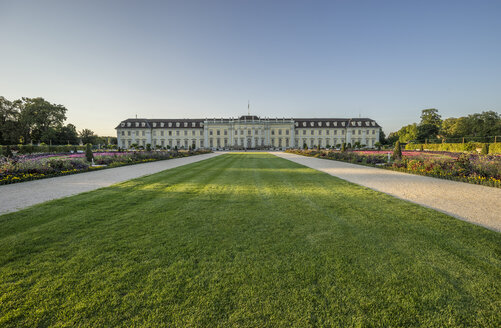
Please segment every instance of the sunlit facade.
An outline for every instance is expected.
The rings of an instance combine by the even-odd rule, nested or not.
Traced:
[[[344,143],[359,144],[371,148],[379,141],[380,126],[373,119],[363,118],[340,119],[336,118],[263,118],[248,115],[237,118],[189,119],[128,119],[121,122],[116,128],[119,147],[129,148],[135,145],[146,147],[147,143],[154,147],[188,149],[188,147],[218,149],[276,149],[301,148],[305,145],[310,148],[319,146],[323,148],[338,146]]]

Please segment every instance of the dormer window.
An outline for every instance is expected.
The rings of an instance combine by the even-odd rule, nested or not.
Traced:
[[[375,126],[375,122],[371,122],[371,125],[374,126]]]
[[[326,126],[330,126],[330,122],[326,122]]]
[[[361,126],[362,122],[359,121],[358,124],[358,126]]]
[[[139,122],[136,122],[136,127],[139,127]]]
[[[125,125],[125,123],[123,121],[121,124],[121,127],[124,127]]]
[[[322,122],[318,122],[318,126],[322,126]]]
[[[154,126],[152,127],[156,127],[156,123],[151,124]]]
[[[200,123],[200,127],[203,127],[204,125],[204,123]]]
[[[179,127],[180,125],[180,123],[178,122],[176,122],[176,127]]]
[[[164,123],[163,122],[159,124],[161,125],[159,126],[164,127]]]
[[[129,121],[127,124],[127,127],[130,127],[131,125],[131,123]]]
[[[192,127],[195,127],[196,125],[196,123],[194,122],[192,122]]]
[[[368,125],[369,127],[369,122],[368,121],[365,122],[367,127]]]
[[[143,126],[141,127],[145,127],[145,123],[143,121],[141,125]]]
[[[305,128],[307,124],[305,123],[307,122],[303,122],[303,125]]]
[[[187,127],[188,125],[188,123],[186,121],[184,124],[184,127]]]
[[[333,122],[334,126],[337,126],[337,122]]]
[[[314,127],[312,126],[314,126],[314,122],[310,122],[310,126]]]
[[[342,126],[344,127],[345,126],[345,122],[341,122]]]
[[[355,124],[355,122],[351,122],[351,125],[354,126]]]
[[[298,127],[299,125],[299,123],[297,122],[295,122],[295,126]]]
[[[168,125],[168,127],[172,127],[172,122],[169,122]]]

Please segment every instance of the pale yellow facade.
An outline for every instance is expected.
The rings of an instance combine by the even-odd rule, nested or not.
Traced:
[[[374,121],[370,119],[327,119],[261,118],[254,116],[244,116],[234,119],[170,119],[166,120],[144,119],[129,119],[122,122],[117,127],[118,147],[127,148],[137,145],[145,147],[149,144],[154,147],[186,149],[190,147],[199,148],[222,149],[276,149],[301,148],[305,145],[310,148],[319,146],[323,148],[339,146],[343,143],[359,143],[371,149],[379,139],[380,126]]]

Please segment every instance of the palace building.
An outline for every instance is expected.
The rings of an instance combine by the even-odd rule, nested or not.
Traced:
[[[186,149],[190,147],[199,148],[222,149],[275,149],[302,148],[305,144],[310,148],[319,146],[323,148],[341,145],[343,143],[359,144],[371,148],[379,141],[380,127],[374,120],[366,118],[353,118],[349,119],[335,118],[261,118],[257,116],[248,115],[236,118],[192,119],[142,119],[138,118],[123,120],[116,128],[119,148],[128,148],[135,145],[146,147],[148,143],[154,147]]]

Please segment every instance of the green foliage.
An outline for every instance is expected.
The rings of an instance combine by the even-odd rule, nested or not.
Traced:
[[[307,150],[308,148],[307,144],[305,142],[303,145],[303,149]]]
[[[86,147],[85,156],[88,162],[91,162],[94,157],[93,154],[92,149],[92,145],[88,143],[87,145],[86,143]]]
[[[402,153],[401,148],[400,141],[397,141],[395,145],[395,147],[393,153],[393,159],[398,160],[402,158]]]
[[[481,154],[484,155],[488,155],[489,153],[489,145],[488,143],[484,143],[482,147]]]
[[[79,136],[83,144],[94,144],[98,143],[97,136],[92,130],[88,129],[84,129],[79,132]]]
[[[148,327],[281,327],[361,326],[416,327],[496,327],[500,319],[497,303],[500,288],[501,237],[499,233],[451,217],[445,214],[362,187],[268,154],[230,154],[180,167],[94,191],[41,204],[1,217],[0,242],[0,288],[3,300],[0,304],[0,323],[6,327],[88,326],[93,327],[141,326]]]
[[[407,143],[418,138],[418,128],[416,123],[402,127],[397,133],[398,139],[394,141],[399,141],[402,143]]]
[[[501,142],[496,142],[498,143],[491,143],[489,146],[489,154],[501,154]]]
[[[382,145],[381,142],[377,142],[373,145],[375,146],[377,150],[381,150]]]
[[[341,151],[344,152],[346,151],[347,146],[345,142],[343,142],[341,147]]]
[[[146,144],[146,149],[147,151],[151,151],[151,144],[147,143],[149,144]]]
[[[5,148],[5,152],[4,150],[3,155],[6,157],[12,157],[13,155],[12,151],[10,146],[7,145]]]
[[[463,152],[475,152],[479,149],[482,149],[486,143],[474,142],[468,142],[466,143],[450,143],[428,144],[424,144],[410,143],[406,145],[405,149],[410,150],[415,150],[419,149],[437,151]],[[501,145],[501,143],[488,143],[489,154],[497,154],[501,153],[498,145]]]

